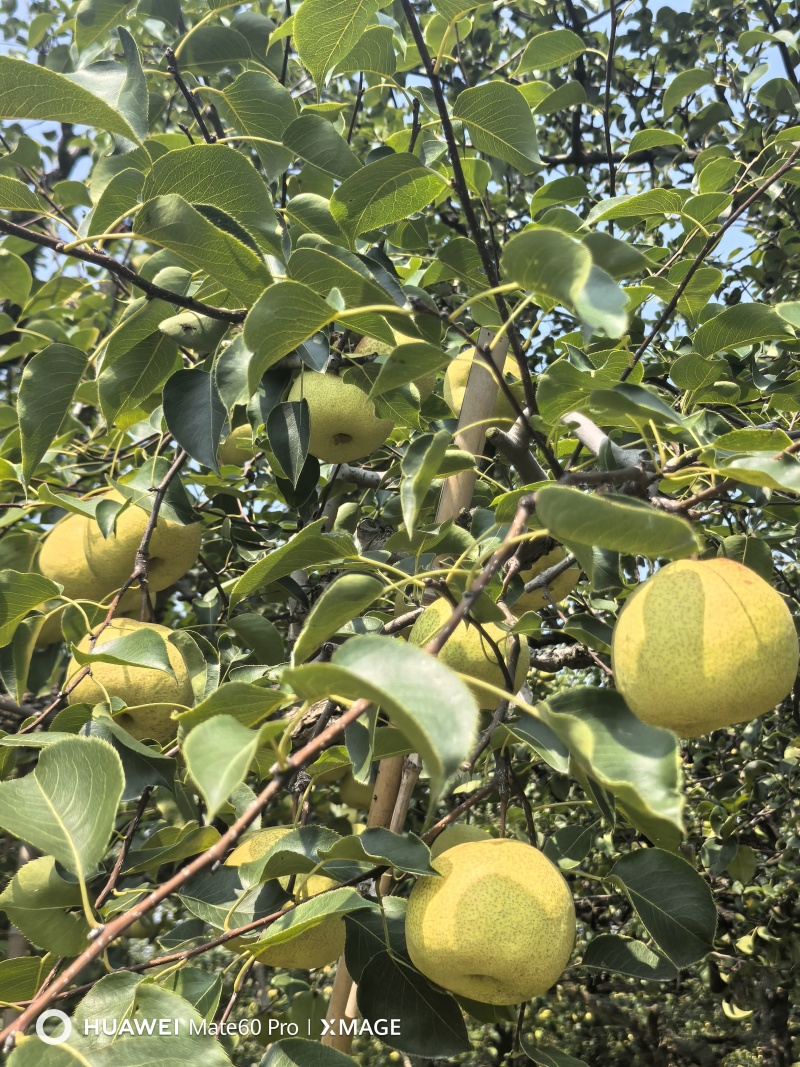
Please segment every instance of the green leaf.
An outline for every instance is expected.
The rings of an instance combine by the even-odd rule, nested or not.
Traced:
[[[5,249],[0,249],[0,297],[1,297],[21,306],[25,305],[32,286],[32,277],[30,269],[24,260]]]
[[[260,257],[237,238],[214,225],[176,193],[157,197],[147,202],[137,213],[135,224],[136,231],[140,236],[174,252],[193,266],[203,271],[236,299],[245,304],[251,304],[271,282],[269,271]]]
[[[612,338],[622,337],[627,330],[628,320],[627,308],[628,298],[611,276],[599,267],[592,265],[589,275],[583,287],[574,295],[574,308],[584,327],[584,332],[589,336],[594,333],[599,333]]]
[[[131,345],[112,358],[110,344],[97,382],[101,409],[109,425],[113,424],[120,416],[137,409],[139,404],[156,392],[173,373],[182,366],[177,344],[170,338],[160,332],[153,332],[148,337]]]
[[[105,853],[113,827],[124,784],[123,770],[119,757],[110,745],[96,738],[76,738],[58,742],[42,751],[34,771],[23,778],[0,783],[0,823],[6,831],[54,858],[82,882],[93,872]]]
[[[635,717],[618,694],[612,690],[578,687],[554,696],[539,705],[540,716],[568,748],[574,765],[613,795],[631,823],[654,842],[670,849],[677,848],[683,833],[683,798],[681,793],[680,758],[677,738],[669,731],[646,725]]]
[[[437,13],[443,17],[449,24],[459,20],[465,15],[480,5],[476,0],[433,0],[433,6]]]
[[[328,71],[332,70],[357,44],[362,34],[372,22],[377,11],[386,6],[387,0],[305,0],[293,18],[292,36],[302,63],[308,69],[317,87],[321,85]]]
[[[105,35],[109,29],[123,21],[126,16],[126,10],[133,5],[132,0],[81,0],[75,15],[75,45],[79,53]]]
[[[216,74],[222,68],[234,65],[248,63],[254,57],[248,39],[231,27],[222,25],[197,25],[185,36],[176,50],[176,57],[181,66],[192,71],[194,75],[207,74]]]
[[[605,971],[648,981],[675,981],[678,976],[676,968],[669,961],[640,941],[613,934],[602,934],[591,939],[583,955],[581,966],[591,970]]]
[[[256,941],[248,944],[249,949],[256,957],[259,952],[271,946],[288,943],[302,933],[312,929],[329,916],[346,914],[375,906],[352,888],[339,888],[310,898],[282,916],[269,926],[266,933]]]
[[[645,129],[637,132],[631,140],[628,149],[627,155],[631,156],[638,152],[650,150],[668,145],[684,146],[684,141],[681,136],[670,131],[657,129]]]
[[[672,365],[670,371],[670,378],[679,389],[686,390],[698,390],[724,377],[728,368],[726,362],[721,359],[707,359],[695,353],[687,353],[679,357]]]
[[[283,546],[271,552],[246,571],[238,580],[231,591],[231,610],[247,596],[270,585],[298,569],[309,570],[321,564],[358,557],[358,552],[350,535],[346,533],[322,534],[323,520],[319,520],[307,526]]]
[[[566,64],[584,53],[586,49],[586,43],[575,33],[566,29],[557,29],[535,35],[528,43],[515,73],[516,77],[530,70],[547,71]]]
[[[45,961],[38,956],[11,958],[0,962],[0,1002],[8,1004],[32,998],[41,983],[47,974]]]
[[[395,300],[376,280],[371,272],[359,257],[345,249],[314,238],[310,235],[303,235],[300,239],[299,246],[292,252],[287,267],[289,277],[307,286],[326,300],[333,290],[346,307],[394,304]],[[359,316],[360,330],[389,344],[395,344],[394,334],[384,315],[376,313]],[[401,329],[408,322],[407,317],[396,316],[395,323]]]
[[[191,205],[211,205],[228,214],[256,238],[262,248],[280,256],[282,252],[281,236],[268,187],[245,155],[224,145],[197,144],[168,152],[156,159],[145,179],[141,194],[143,203],[167,194],[178,194]]]
[[[226,86],[219,99],[219,111],[241,135],[252,139],[270,182],[283,173],[292,161],[293,154],[282,145],[283,130],[297,117],[297,106],[288,90],[267,74],[249,71],[238,76],[230,85]]]
[[[510,240],[504,249],[502,263],[504,276],[518,283],[527,290],[544,293],[571,307],[576,296],[588,282],[592,267],[592,255],[587,247],[561,231],[545,227],[537,227],[517,235]]]
[[[422,377],[433,373],[450,363],[450,356],[439,347],[423,342],[411,342],[399,345],[390,352],[371,387],[369,395],[371,400],[400,386],[416,382]]]
[[[0,648],[10,643],[19,622],[34,609],[60,593],[63,587],[38,574],[18,572],[10,569],[0,570]]]
[[[326,664],[309,664],[284,673],[284,680],[304,699],[319,699],[334,693],[352,699],[365,698],[380,706],[422,755],[434,794],[467,756],[477,727],[478,716],[475,699],[457,675],[418,648],[383,637],[367,635],[351,638],[336,651],[331,662]]]
[[[217,390],[213,374],[199,369],[187,370],[181,369],[171,376],[164,386],[163,395],[164,418],[170,431],[182,448],[194,459],[218,473],[219,469],[217,455],[220,437],[227,418],[226,410]]]
[[[323,592],[310,611],[292,652],[292,663],[296,665],[303,662],[346,623],[359,616],[383,594],[384,583],[372,576],[359,573],[345,573],[331,583]]]
[[[591,226],[601,221],[622,219],[631,220],[631,224],[650,217],[663,215],[680,214],[683,207],[683,199],[680,194],[672,190],[656,188],[640,194],[626,194],[603,200],[592,208],[587,217],[586,223]]]
[[[255,726],[269,715],[287,699],[281,691],[266,689],[258,685],[234,681],[228,681],[189,710],[177,714],[176,719],[182,728],[188,730],[215,716],[224,715],[232,717],[244,726],[249,727]],[[246,617],[238,616],[231,625]]]
[[[394,48],[395,37],[391,26],[377,25],[368,27],[354,47],[337,66],[335,73],[339,74],[358,71],[375,73],[382,75],[392,75],[396,72],[397,61]]]
[[[712,69],[697,67],[693,67],[677,74],[665,89],[663,100],[663,113],[665,118],[670,116],[674,108],[687,97],[695,93],[701,88],[714,82],[714,75]]]
[[[462,1013],[454,997],[433,987],[421,974],[401,959],[395,957],[387,950],[374,956],[363,970],[357,992],[358,1009],[365,1020],[390,1019],[399,1015],[402,1020],[401,1035],[381,1035],[383,1043],[413,1056],[438,1059],[457,1055],[469,1051],[471,1047]]]
[[[36,354],[26,365],[21,379],[17,406],[21,439],[23,479],[28,483],[58,432],[71,404],[76,389],[86,368],[88,359],[85,353],[69,345],[56,343],[47,346]]]
[[[350,860],[357,862],[367,861],[374,866],[387,865],[409,873],[421,876],[436,876],[436,870],[430,866],[430,851],[427,845],[412,833],[399,834],[382,827],[371,827],[364,830],[357,836],[350,836],[341,839],[330,847],[321,851],[320,855],[326,862],[334,860]]]
[[[283,144],[298,157],[338,179],[342,181],[362,169],[362,165],[344,138],[337,132],[329,121],[321,115],[305,113],[285,128],[283,135]]]
[[[409,445],[401,461],[400,499],[403,518],[408,535],[413,536],[420,511],[429,488],[438,471],[451,440],[451,434],[445,430],[440,430],[435,434],[424,434],[414,439]]]
[[[299,1038],[286,1038],[271,1044],[267,1052],[260,1062],[258,1067],[355,1067],[356,1061],[340,1052],[322,1045],[318,1042]]]
[[[587,494],[571,487],[552,485],[540,489],[537,494],[537,515],[556,540],[574,542],[654,558],[685,558],[700,550],[697,538],[690,524],[680,517],[660,512],[649,506],[636,504],[621,496]]]
[[[80,665],[98,662],[104,663],[135,666],[162,671],[174,677],[174,673],[168,657],[166,642],[157,631],[146,629],[139,629],[123,636],[96,646],[98,651],[85,652],[77,647],[73,649],[74,658]]]
[[[22,182],[15,178],[0,175],[0,210],[32,212],[37,214],[42,213],[48,213],[48,207],[41,197]]]
[[[0,907],[7,917],[34,946],[60,956],[76,956],[86,948],[89,925],[82,911],[72,910],[81,906],[81,890],[78,882],[68,881],[59,874],[54,856],[43,856],[31,860],[18,869],[0,896]]]
[[[523,1034],[520,1039],[522,1050],[529,1059],[540,1067],[589,1067],[585,1062],[565,1053],[550,1045],[534,1045],[529,1037]]]
[[[124,65],[110,62],[99,62],[86,67],[80,67],[67,78],[87,90],[121,115],[134,131],[136,141],[142,142],[148,134],[147,112],[148,108],[148,96],[146,83],[137,46],[131,35],[122,25],[116,31],[123,49]],[[133,146],[123,141],[121,146],[126,150]]]
[[[792,333],[776,309],[763,304],[753,303],[741,303],[725,309],[719,314],[703,323],[694,335],[693,341],[695,350],[702,355],[708,356],[721,351],[751,345],[763,341],[772,341],[793,336]]]
[[[208,821],[213,820],[235,789],[244,782],[259,745],[259,735],[243,726],[233,717],[226,715],[218,715],[200,724],[190,732],[183,745],[183,750],[189,772],[197,785],[206,803]]]
[[[679,968],[687,967],[703,958],[713,947],[716,930],[717,914],[711,889],[693,867],[680,857],[658,848],[646,848],[622,856],[614,865],[609,879],[626,892],[642,923],[667,957]]]
[[[352,242],[361,234],[397,222],[422,209],[438,196],[448,185],[440,174],[424,166],[415,156],[408,153],[399,153],[383,157],[348,177],[333,194],[330,203],[331,215]]]
[[[290,280],[272,284],[255,303],[248,314],[244,326],[244,343],[254,353],[248,368],[248,388],[254,393],[265,371],[337,317],[332,307],[305,285]]]
[[[475,148],[510,164],[523,174],[531,174],[540,164],[536,131],[530,107],[519,89],[505,81],[495,81],[463,90],[456,99],[452,117],[464,121]]]
[[[297,486],[307,457],[310,438],[310,421],[308,403],[304,398],[298,402],[288,401],[274,405],[267,418],[266,431],[271,449],[280,467],[293,487]]]
[[[172,863],[177,863],[206,851],[218,841],[220,836],[218,831],[211,825],[199,827],[196,822],[191,821],[179,827],[168,826],[156,832],[147,839],[143,848],[133,849],[128,853],[123,873],[127,875],[146,872],[156,872],[161,865]]]
[[[119,110],[73,80],[43,66],[7,57],[0,57],[0,118],[51,121],[86,125],[117,134],[133,142],[139,143],[139,136]]]

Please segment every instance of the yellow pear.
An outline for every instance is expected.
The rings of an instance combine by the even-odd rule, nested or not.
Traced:
[[[485,682],[502,689],[506,689],[504,677],[493,650],[474,624],[461,622],[445,644],[438,657],[441,662],[469,678]],[[408,639],[411,644],[423,646],[429,642],[441,628],[453,612],[452,606],[446,598],[442,597],[432,603],[415,622]],[[514,683],[514,692],[518,691],[525,682],[530,664],[530,657],[527,639],[523,635],[520,639],[520,649]],[[510,634],[495,623],[484,623],[483,628],[506,659],[509,652]],[[489,709],[496,707],[499,698],[476,686],[472,688],[481,709]]]
[[[42,574],[63,586],[63,597],[73,600],[85,600],[93,602],[101,602],[109,598],[118,586],[109,586],[90,566],[86,552],[86,541],[90,525],[94,524],[94,520],[78,514],[70,513],[52,527],[43,542],[38,557],[37,566]],[[44,623],[36,639],[36,645],[40,648],[62,641],[61,617],[63,611],[54,611]],[[130,589],[119,606],[124,609],[135,609],[139,599],[138,589]],[[44,609],[51,610],[57,602],[49,602]]]
[[[718,558],[700,561],[683,560],[667,564],[637,588],[624,605],[615,628],[612,643],[612,664],[616,686],[632,711],[645,722],[672,730],[683,738],[701,735],[716,729],[752,719],[773,708],[791,690],[798,668],[798,639],[792,616],[781,595],[751,569],[730,559]]]
[[[478,377],[484,389],[497,380],[481,359],[475,364],[475,349],[471,348],[461,353],[450,362],[445,372],[443,394],[445,400],[457,417],[459,417],[468,379],[472,370]],[[503,392],[498,389],[492,416],[497,421],[514,422],[517,417],[517,413]],[[523,385],[519,381],[519,369],[515,358],[509,355],[505,362],[503,372],[506,378],[511,377],[517,380],[511,384],[511,390],[522,407],[525,401]]]
[[[576,564],[557,576],[548,587],[550,597],[554,603],[560,603],[575,588],[580,577],[580,567]],[[537,560],[533,566],[520,572],[519,579],[525,583],[531,581],[546,570],[560,563],[566,556],[565,550],[560,545]],[[513,613],[518,616],[527,611],[537,611],[549,605],[550,601],[545,595],[544,588],[527,593],[523,593],[512,606]]]
[[[220,465],[230,465],[242,467],[244,463],[254,458],[257,453],[253,440],[252,429],[249,424],[244,424],[232,430],[219,447],[217,455]]]
[[[110,591],[117,590],[130,575],[134,567],[135,557],[149,518],[148,512],[134,504],[130,504],[117,516],[115,532],[105,539],[95,521],[88,521],[84,543],[87,562],[99,584]],[[167,588],[185,574],[196,561],[200,550],[202,531],[202,524],[180,525],[160,514],[149,545],[148,580],[150,589],[154,592]],[[113,490],[102,495],[121,504],[125,497]]]
[[[326,966],[340,957],[344,949],[345,925],[342,915],[329,915],[316,926],[303,932],[290,941],[260,949],[257,944],[238,940],[230,943],[229,947],[250,952],[261,962],[269,966],[290,969],[313,969]],[[251,835],[237,847],[225,861],[227,866],[239,866],[261,859],[283,837],[292,831],[292,826],[268,828]],[[339,883],[323,875],[300,875],[295,875],[294,902],[300,903],[328,889],[335,887]],[[289,884],[289,877],[283,877],[278,880],[285,890]]]
[[[462,843],[441,853],[431,864],[441,877],[420,877],[409,896],[406,920],[407,947],[414,966],[433,982],[456,994],[483,1003],[503,1005],[520,1003],[547,991],[563,973],[572,951],[576,930],[575,909],[571,893],[559,870],[536,848],[507,838]]]
[[[465,842],[484,841],[491,839],[489,834],[484,830],[472,824],[463,823],[449,826],[438,835],[431,846],[431,857],[435,858],[445,851]]]
[[[297,402],[303,397],[308,401],[310,420],[310,453],[325,463],[346,463],[369,456],[385,442],[393,427],[393,421],[377,418],[373,403],[362,389],[333,374],[306,371],[295,380],[288,396],[289,401]]]
[[[154,668],[97,662],[92,664],[91,673],[81,680],[68,696],[68,704],[85,703],[91,705],[105,701],[106,695],[119,698],[129,706],[115,718],[135,738],[149,737],[163,743],[176,735],[178,725],[171,717],[173,711],[191,707],[195,699],[187,666],[177,647],[167,640],[172,631],[168,627],[124,618],[114,618],[98,638],[93,651],[98,651],[108,643],[144,628],[161,634],[165,641],[169,662],[176,677]],[[67,678],[72,678],[81,667],[73,657],[69,663]],[[77,646],[81,652],[91,652],[89,634]]]

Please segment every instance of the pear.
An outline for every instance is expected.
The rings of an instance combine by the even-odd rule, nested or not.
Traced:
[[[111,591],[117,590],[130,575],[134,566],[135,556],[149,519],[148,511],[132,503],[117,516],[114,534],[105,539],[95,521],[88,521],[84,542],[87,563],[95,575],[98,583]],[[160,514],[149,545],[148,580],[150,589],[155,592],[170,586],[187,572],[197,560],[201,545],[202,527],[199,523],[184,525],[174,522]],[[113,490],[103,497],[122,503],[125,497]]]
[[[217,455],[219,465],[233,465],[241,468],[245,462],[253,459],[257,453],[253,440],[252,427],[246,423],[232,430],[220,445]]]
[[[453,359],[448,365],[445,373],[443,393],[444,398],[457,418],[460,414],[468,379],[473,372],[478,376],[483,388],[487,388],[496,378],[481,359],[475,362],[475,348],[469,348]],[[504,393],[498,389],[492,416],[495,421],[507,423],[517,420],[517,413]],[[511,384],[511,391],[523,407],[525,402],[524,388],[519,380],[519,370],[515,357],[509,356],[505,361],[503,373],[506,378],[511,377],[518,380]]]
[[[487,831],[472,824],[463,823],[449,826],[438,835],[431,846],[431,857],[435,858],[445,851],[465,842],[484,841],[491,839]]]
[[[423,877],[417,881],[409,897],[406,918],[406,936],[409,955],[416,968],[434,983],[456,994],[478,1002],[499,1005],[517,1004],[546,992],[563,973],[572,951],[576,930],[575,909],[571,893],[559,870],[536,848],[507,838],[461,843],[441,853],[431,864],[441,877]]]
[[[548,587],[550,597],[555,604],[565,599],[577,584],[580,577],[580,568],[577,564],[570,567],[555,578]],[[526,583],[565,559],[566,553],[563,547],[559,546],[537,560],[533,566],[518,573],[520,580]],[[549,601],[545,595],[545,589],[541,588],[528,593],[523,593],[512,606],[515,615],[519,616],[528,611],[537,611],[549,605]]]
[[[631,710],[644,722],[671,730],[683,737],[699,736],[716,729],[752,719],[773,708],[792,689],[798,669],[798,639],[792,615],[780,594],[750,568],[730,559],[719,558],[700,561],[682,560],[664,566],[638,587],[623,606],[612,638],[612,662],[615,684]]]
[[[493,650],[474,624],[461,622],[445,644],[438,657],[441,662],[469,678],[485,682],[502,689],[506,688],[504,677]],[[452,613],[452,605],[443,597],[433,602],[416,621],[408,637],[410,643],[419,646],[427,644],[442,627]],[[521,688],[526,679],[530,663],[530,657],[527,639],[522,635],[514,683],[514,693]],[[494,623],[484,623],[482,627],[499,648],[502,655],[507,658],[509,650],[510,634]],[[481,708],[486,710],[496,707],[498,698],[477,686],[470,686]]]
[[[288,396],[289,401],[298,401],[304,397],[308,403],[310,419],[310,453],[325,463],[347,463],[371,455],[386,441],[393,427],[393,421],[377,418],[373,403],[362,389],[333,374],[305,372],[294,381]]]
[[[248,943],[237,939],[229,947],[248,951],[257,957],[259,961],[269,966],[290,969],[313,969],[326,966],[340,957],[344,949],[345,931],[344,918],[340,915],[329,915],[314,927],[305,931],[290,941],[260,949],[257,942]],[[251,835],[236,848],[225,861],[227,866],[240,866],[261,859],[280,839],[294,829],[290,826],[268,828]],[[339,884],[325,875],[295,875],[294,897],[295,903],[300,903]],[[284,889],[288,887],[289,877],[283,877],[278,880]]]
[[[119,698],[129,706],[115,718],[136,739],[147,737],[163,743],[173,738],[177,731],[177,724],[171,717],[173,712],[191,707],[194,702],[192,684],[186,664],[178,648],[167,640],[172,631],[167,627],[124,618],[115,618],[100,634],[92,650],[88,634],[77,646],[81,652],[97,651],[110,642],[144,628],[161,634],[165,641],[169,661],[175,676],[154,668],[98,662],[92,664],[91,671],[68,695],[68,704],[85,703],[91,705],[105,701],[106,695]],[[67,678],[73,677],[81,667],[73,656],[69,663]]]
[[[106,540],[93,518],[71,513],[57,523],[43,541],[37,565],[42,574],[63,586],[63,596],[67,599],[100,602],[109,598],[131,574],[135,564],[135,556],[148,521],[148,513],[132,503],[118,516],[115,532]],[[171,585],[193,565],[199,553],[202,530],[201,524],[179,525],[160,515],[150,542],[148,578],[151,591],[158,591]],[[60,613],[56,613],[46,622],[37,640],[39,647],[61,640]],[[120,611],[134,610],[139,602],[138,589],[130,589],[120,604]],[[123,498],[116,490],[101,495],[122,504]]]

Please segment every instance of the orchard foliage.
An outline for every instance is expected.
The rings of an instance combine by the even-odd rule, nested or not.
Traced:
[[[798,743],[797,694],[758,720],[687,742],[637,720],[614,690],[608,651],[617,614],[634,587],[667,560],[724,555],[755,569],[798,611],[800,148],[798,49],[789,3],[692,3],[690,12],[649,2],[471,3],[467,0],[130,0],[5,0],[0,82],[0,828],[7,957],[0,968],[10,1066],[179,1064],[343,1067],[350,1054],[319,1043],[321,1020],[349,990],[344,969],[288,970],[258,958],[340,920],[362,1019],[401,1018],[401,1033],[355,1039],[355,1062],[598,1064],[745,1064],[790,1067],[796,1028]],[[429,844],[447,817],[536,844],[565,874],[577,903],[578,940],[568,969],[551,992],[517,1011],[460,1000],[428,983],[407,957],[402,914],[414,878],[431,873]],[[309,452],[315,413],[301,382],[326,370],[359,389],[390,432],[370,453],[336,465]],[[458,619],[502,632],[494,689],[437,660],[446,632],[423,649],[404,641],[423,604],[444,596]],[[136,525],[123,572],[106,588],[65,589],[38,565],[42,539],[61,520],[103,551]],[[469,349],[492,371],[462,404],[484,403],[484,436],[458,422],[446,368]],[[162,588],[154,548],[165,522],[203,540],[187,571]],[[153,702],[162,682],[145,685],[132,712],[101,681],[132,671],[172,681],[179,660],[184,698]],[[84,1036],[85,1019],[182,1019],[181,1036]],[[64,1008],[75,1021],[69,1049],[42,1044],[31,1027],[45,1007]],[[293,825],[257,862],[226,862],[244,833]],[[514,603],[573,569],[565,600],[522,613]],[[189,1034],[201,1022],[262,1022],[262,1033]],[[314,870],[328,887],[291,907],[293,886]],[[507,692],[527,640],[531,667],[519,699]],[[160,627],[106,631],[122,613]],[[269,1023],[297,1026],[298,1037],[267,1038]],[[524,574],[553,552],[543,579]]]

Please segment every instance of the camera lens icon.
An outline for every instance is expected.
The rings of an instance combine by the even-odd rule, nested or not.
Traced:
[[[72,1034],[72,1024],[70,1018],[65,1012],[55,1009],[51,1009],[44,1012],[38,1017],[35,1028],[37,1036],[45,1043],[49,1045],[58,1045],[67,1041]],[[45,1032],[45,1023],[52,1019],[57,1020],[61,1023],[61,1029],[53,1034]]]

